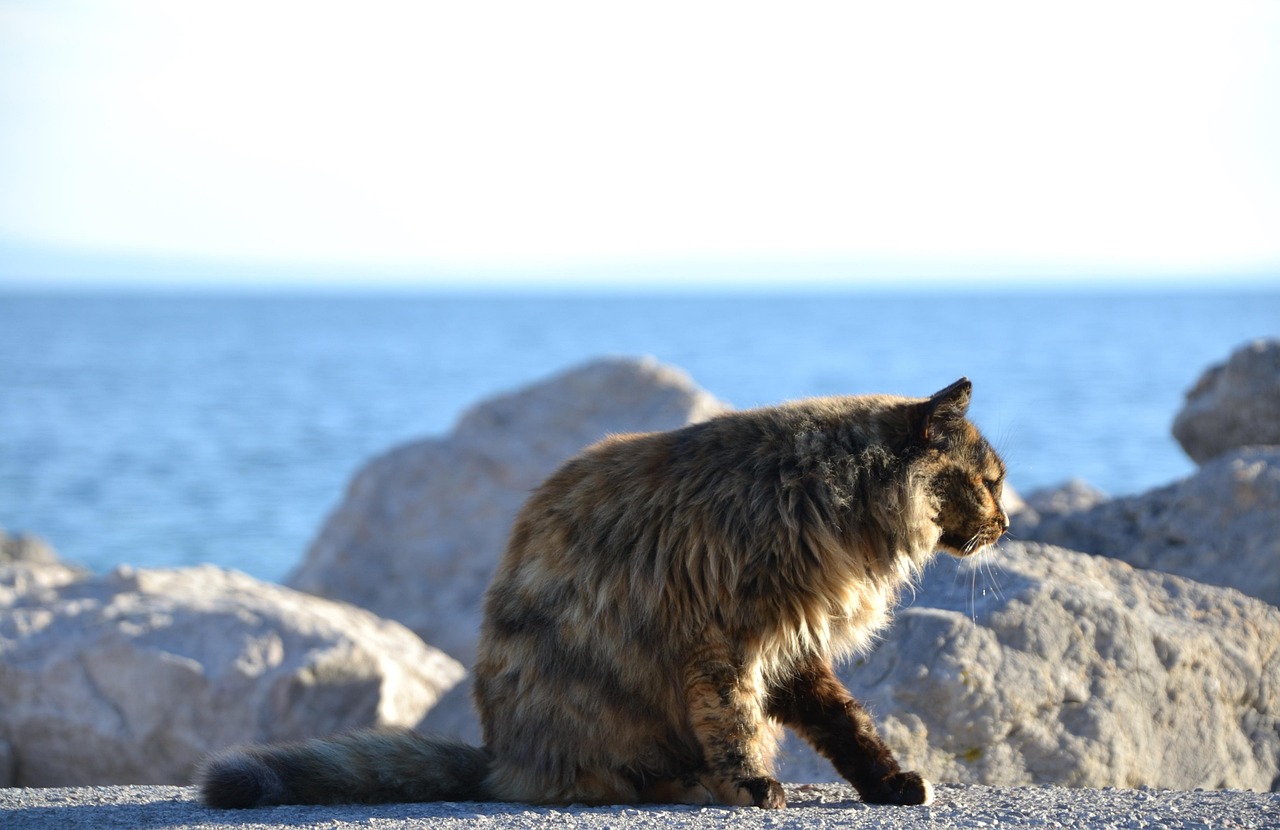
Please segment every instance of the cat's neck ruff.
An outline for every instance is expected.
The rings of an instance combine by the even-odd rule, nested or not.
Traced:
[[[936,556],[940,532],[930,522],[910,536],[912,544],[895,549],[884,549],[882,540],[861,539],[852,549],[847,541],[826,533],[824,542],[812,541],[824,548],[804,584],[778,585],[773,625],[761,626],[760,652],[765,674],[786,673],[795,662],[810,654],[835,662],[869,651],[890,621],[904,589],[914,584],[927,564]]]

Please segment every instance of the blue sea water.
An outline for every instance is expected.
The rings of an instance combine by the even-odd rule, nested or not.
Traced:
[[[461,412],[475,402],[601,355],[651,355],[687,370],[698,384],[737,407],[756,406],[804,396],[882,391],[923,396],[966,374],[976,384],[972,415],[1006,456],[1014,488],[1026,491],[1078,477],[1116,495],[1169,483],[1194,469],[1170,436],[1169,425],[1200,372],[1252,338],[1280,335],[1280,290],[1247,293],[1002,293],[691,296],[182,295],[0,295],[0,528],[44,536],[64,557],[103,571],[119,564],[162,566],[212,562],[278,581],[296,564],[361,463],[399,443],[445,433]]]

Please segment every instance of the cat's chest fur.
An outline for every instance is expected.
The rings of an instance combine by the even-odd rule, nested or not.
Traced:
[[[922,532],[911,549],[868,561],[863,551],[849,550],[826,553],[827,562],[844,562],[844,567],[826,567],[824,573],[813,575],[801,585],[779,585],[776,593],[760,604],[758,656],[766,677],[775,677],[786,673],[791,666],[812,656],[837,660],[870,650],[882,630],[889,624],[902,591],[911,584],[923,566],[934,556],[938,533]]]

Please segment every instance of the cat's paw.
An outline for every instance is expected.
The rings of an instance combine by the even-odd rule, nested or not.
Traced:
[[[899,772],[888,774],[873,787],[861,793],[864,802],[872,804],[895,805],[927,805],[933,801],[933,789],[931,783],[916,772]]]
[[[785,795],[781,784],[775,779],[763,776],[736,780],[731,783],[723,782],[729,786],[719,789],[721,803],[732,806],[752,806],[768,809],[780,809],[786,806]]]
[[[781,784],[775,779],[768,777],[759,777],[742,780],[737,783],[739,791],[745,791],[750,794],[752,806],[768,809],[780,809],[786,806],[785,795]]]

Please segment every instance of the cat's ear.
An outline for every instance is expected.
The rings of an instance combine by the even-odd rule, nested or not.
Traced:
[[[932,396],[922,405],[919,437],[923,442],[928,442],[944,434],[950,426],[963,420],[967,413],[971,397],[972,385],[968,378],[963,377]]]

